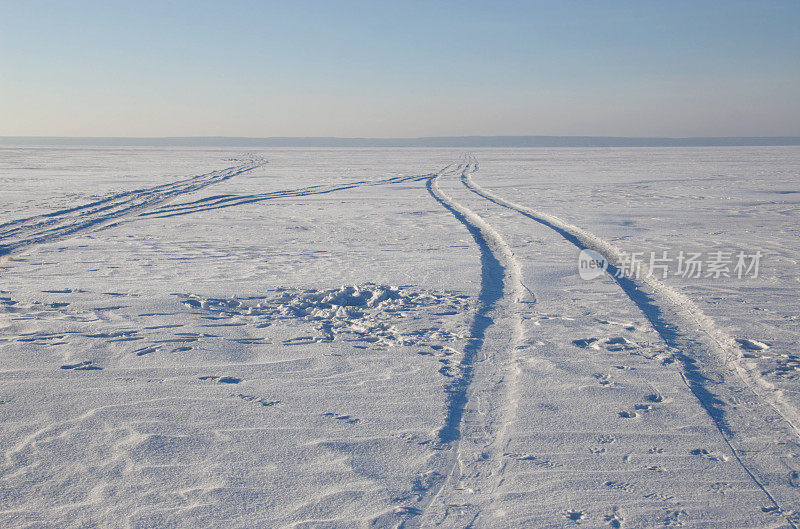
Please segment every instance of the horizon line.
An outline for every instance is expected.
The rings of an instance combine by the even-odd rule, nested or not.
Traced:
[[[501,135],[469,135],[465,136],[369,137],[309,136],[69,136],[0,136],[0,146],[140,146],[163,147],[329,147],[475,147],[509,147],[604,147],[671,146],[800,146],[800,136],[692,136],[680,137],[658,136],[605,136]]]

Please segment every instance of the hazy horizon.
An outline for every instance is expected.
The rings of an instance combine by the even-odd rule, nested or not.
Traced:
[[[800,68],[798,64],[800,4],[786,1],[616,4],[520,2],[381,3],[350,1],[334,5],[322,2],[267,3],[239,1],[222,5],[188,2],[122,4],[84,1],[61,3],[11,1],[0,6],[0,136],[97,137],[292,137],[401,138],[474,136],[733,137],[800,137]]]
[[[800,137],[694,137],[684,138],[648,137],[568,136],[455,136],[387,138],[307,137],[230,137],[208,136],[168,137],[90,137],[0,136],[0,147],[12,148],[17,147],[156,147],[270,148],[295,147],[318,148],[405,148],[551,148],[566,147],[571,148],[592,147],[738,147],[771,146],[800,146]]]

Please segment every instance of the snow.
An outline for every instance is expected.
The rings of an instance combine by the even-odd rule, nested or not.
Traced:
[[[307,149],[1,147],[0,160],[0,527],[575,527],[800,527],[800,375],[798,297],[800,147],[788,147],[550,148],[502,149],[349,148]],[[758,277],[614,277],[626,252],[762,251]],[[587,282],[577,273],[580,249],[595,250],[609,261],[609,273]]]

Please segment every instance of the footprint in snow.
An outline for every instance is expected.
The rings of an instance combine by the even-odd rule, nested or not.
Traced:
[[[664,502],[668,502],[674,500],[674,496],[669,495],[656,492],[652,492],[650,493],[644,494],[644,498],[652,500]]]
[[[60,366],[60,369],[65,370],[102,370],[102,368],[98,366],[93,365],[92,361],[86,361],[75,364],[69,364]]]
[[[142,356],[155,352],[160,348],[156,346],[148,346],[150,347],[145,347],[137,350],[133,352],[138,356]]]
[[[338,420],[341,420],[346,422],[350,424],[354,424],[361,421],[357,418],[353,418],[351,417],[346,415],[344,416],[334,417]]]
[[[527,461],[540,468],[547,469],[553,469],[561,467],[561,463],[530,454],[517,454],[505,453],[504,457],[510,457],[519,461]]]
[[[687,517],[686,511],[682,510],[669,510],[665,513],[663,518],[661,520],[662,525],[668,527],[675,527],[684,525],[684,521]]]
[[[604,517],[604,519],[611,528],[617,529],[621,528],[623,523],[624,519],[619,512],[617,507],[614,507],[612,513]]]
[[[728,457],[721,453],[715,451],[711,451],[704,449],[692,449],[689,454],[701,456],[709,460],[714,461],[721,461],[723,462],[728,460]]]
[[[768,349],[769,345],[759,341],[747,339],[736,339],[736,341],[740,346],[743,349],[751,351],[758,351]]]
[[[582,348],[588,348],[590,347],[595,348],[598,346],[594,345],[598,340],[598,338],[590,337],[592,338],[577,339],[572,341],[573,345]]]
[[[272,401],[253,395],[238,394],[234,396],[239,398],[248,402],[252,402],[260,405],[266,407],[271,407],[282,403],[280,400],[276,400]]]
[[[614,383],[610,378],[610,376],[605,374],[599,373],[597,373],[593,375],[598,381],[600,385],[605,387],[614,385]]]
[[[403,515],[416,516],[422,514],[423,512],[422,510],[416,507],[410,506],[399,506],[394,509],[398,514]]]
[[[723,482],[714,482],[709,486],[709,490],[715,493],[720,494],[724,494],[729,491],[733,490],[733,485],[729,483]]]
[[[202,376],[197,378],[200,380],[215,380],[219,383],[228,384],[237,384],[243,380],[235,377],[225,376],[221,377],[217,376]]]
[[[639,416],[639,412],[647,413],[653,410],[653,406],[648,404],[634,404],[634,411],[623,411],[619,412],[619,416],[623,418],[634,418]]]
[[[609,488],[615,490],[628,493],[635,491],[635,487],[631,483],[618,481],[607,481],[603,483],[604,486]]]
[[[606,349],[613,352],[618,351],[635,348],[638,345],[622,336],[617,336],[619,337],[614,337],[607,340],[605,342]]]
[[[327,417],[346,422],[346,423],[353,424],[360,422],[360,419],[352,417],[348,415],[341,415],[330,412],[322,413],[322,416]]]

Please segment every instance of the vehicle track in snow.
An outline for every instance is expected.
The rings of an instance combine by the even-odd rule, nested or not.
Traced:
[[[237,165],[170,183],[113,194],[86,204],[41,215],[20,219],[0,224],[0,255],[12,253],[37,244],[58,241],[88,231],[105,227],[123,218],[141,214],[168,201],[222,182],[260,167],[267,163],[265,159],[254,156],[249,156]]]
[[[300,188],[245,195],[218,195],[184,203],[172,204],[150,211],[142,213],[141,216],[153,216],[159,218],[164,218],[220,209],[284,198],[300,197],[327,194],[361,187],[386,185],[425,181],[438,173],[430,173],[422,175],[400,176],[376,180],[363,180],[338,184],[309,186]],[[445,167],[442,171],[450,169],[452,164]]]
[[[376,186],[425,181],[436,174],[410,175],[329,185],[317,185],[257,194],[241,195],[216,195],[182,203],[162,205],[179,197],[224,181],[257,168],[267,163],[264,159],[253,156],[246,163],[163,185],[114,194],[86,204],[41,215],[10,221],[0,225],[0,256],[21,250],[32,245],[61,240],[88,231],[110,226],[123,217],[129,220],[148,217],[165,218],[221,209],[278,199],[318,195],[368,186]],[[451,169],[451,163],[441,171]]]
[[[510,247],[499,233],[479,215],[444,192],[439,185],[439,178],[450,176],[465,178],[477,168],[473,161],[467,160],[451,171],[447,168],[427,179],[426,188],[431,197],[458,220],[469,232],[480,252],[481,268],[481,284],[476,308],[469,327],[468,337],[458,374],[446,388],[447,400],[445,422],[438,434],[439,447],[443,455],[436,466],[442,470],[417,496],[417,504],[405,506],[403,512],[409,515],[401,522],[400,527],[422,527],[444,523],[465,525],[474,522],[491,501],[501,476],[502,454],[508,426],[515,412],[515,383],[519,372],[517,349],[523,338],[523,327],[519,304],[532,294],[523,282],[520,266]],[[512,327],[509,341],[487,345],[489,330],[497,325],[499,320]],[[453,497],[459,497],[460,509],[451,512]]]
[[[462,184],[473,193],[497,205],[522,215],[553,230],[580,249],[593,250],[604,256],[608,263],[608,271],[624,292],[639,308],[667,345],[676,351],[683,368],[682,379],[712,420],[735,458],[778,513],[783,514],[791,528],[798,529],[792,510],[800,498],[797,494],[785,493],[786,487],[770,490],[769,484],[772,480],[767,471],[762,472],[758,461],[745,455],[752,451],[741,448],[737,434],[751,427],[755,419],[765,431],[773,432],[776,439],[798,451],[797,439],[800,434],[800,414],[756,371],[747,367],[736,342],[685,295],[674,290],[649,273],[647,265],[643,262],[640,276],[632,278],[617,274],[623,261],[623,252],[609,242],[581,228],[552,215],[532,209],[499,197],[474,182],[469,171],[461,176]],[[768,462],[782,461],[786,467],[785,472],[788,481],[797,471],[782,460],[789,450],[777,448],[778,442],[766,447]],[[469,155],[470,162],[477,167],[477,159]]]

